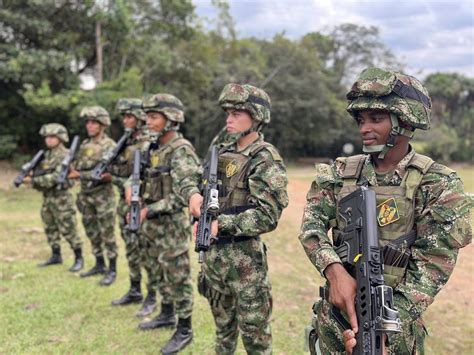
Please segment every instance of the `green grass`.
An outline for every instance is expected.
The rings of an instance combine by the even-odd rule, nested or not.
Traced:
[[[160,347],[164,345],[172,334],[171,330],[143,332],[137,330],[138,319],[134,315],[139,306],[111,308],[110,301],[119,297],[129,288],[123,242],[119,240],[120,250],[117,282],[107,289],[97,284],[99,278],[80,279],[77,274],[71,274],[67,270],[74,260],[67,243],[62,243],[64,265],[38,269],[36,264],[46,259],[50,253],[42,227],[39,212],[42,195],[29,189],[21,188],[15,191],[6,185],[11,183],[10,176],[0,183],[0,353],[158,353]],[[274,354],[302,354],[304,328],[310,321],[312,304],[317,297],[321,278],[307,258],[297,238],[301,220],[304,197],[311,181],[312,168],[289,168],[291,205],[285,211],[278,229],[263,237],[269,248],[268,254],[274,301],[272,321]],[[472,277],[473,265],[467,253],[473,250],[467,247],[461,254],[459,265],[448,285],[427,312],[426,319],[430,336],[427,341],[427,354],[469,354],[473,347]],[[213,354],[215,326],[207,303],[196,291],[193,318],[195,335],[192,345],[186,349],[185,354]],[[466,191],[474,192],[474,168],[464,168],[459,171],[465,182]],[[89,243],[80,225],[80,231],[84,244],[87,269],[93,265]],[[198,265],[195,253],[191,251],[193,279],[196,280]],[[237,353],[245,353],[241,342]],[[465,274],[468,284],[463,285]]]

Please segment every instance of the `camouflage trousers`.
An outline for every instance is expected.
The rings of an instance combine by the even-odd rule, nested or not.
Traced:
[[[387,350],[389,354],[424,354],[424,340],[426,331],[421,317],[414,321],[411,318],[408,314],[403,312],[401,307],[395,302],[395,307],[399,310],[402,323],[402,333],[389,335],[389,345]],[[320,299],[315,306],[317,317],[316,329],[318,334],[320,350],[322,354],[345,354],[344,345],[342,335],[343,330],[334,319],[330,318],[330,304],[326,301]]]
[[[143,222],[140,233],[140,237],[143,266],[149,271],[149,279],[148,288],[155,289],[160,293],[163,303],[174,304],[178,317],[184,319],[191,316],[193,304],[193,292],[190,272],[189,247],[189,243],[191,235],[191,228],[188,215],[181,212],[170,215],[161,215],[157,218],[147,219]]]
[[[108,259],[117,258],[117,246],[114,233],[115,213],[115,197],[111,184],[100,190],[96,191],[92,194],[81,192],[78,194],[76,203],[79,211],[81,212],[83,225],[87,236],[90,240],[92,248],[92,252],[95,257],[103,256],[103,249],[105,249],[107,254]]]
[[[272,350],[272,338],[270,326],[270,320],[272,309],[271,287],[268,275],[268,268],[266,256],[266,248],[260,238],[255,238],[248,241],[212,246],[206,254],[200,277],[199,290],[209,301],[216,326],[216,345],[215,350],[217,354],[233,354],[236,349],[239,331],[242,333],[242,340],[248,354],[270,354]]]
[[[76,212],[74,208],[74,203],[72,194],[68,190],[52,193],[44,194],[43,203],[41,209],[41,217],[43,222],[44,228],[48,243],[52,247],[60,247],[60,236],[62,235],[68,242],[72,249],[78,249],[83,245],[77,232],[76,217]]]

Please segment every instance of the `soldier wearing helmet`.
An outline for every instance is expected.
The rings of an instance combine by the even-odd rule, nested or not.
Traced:
[[[111,123],[109,113],[101,106],[88,106],[81,109],[80,116],[85,122],[88,138],[81,143],[75,163],[75,168],[69,174],[69,179],[80,179],[81,189],[77,197],[76,203],[79,211],[82,215],[83,226],[92,246],[92,252],[96,259],[96,264],[88,271],[80,274],[82,278],[100,274],[106,274],[100,282],[101,286],[107,286],[114,282],[116,275],[117,246],[114,233],[115,213],[115,199],[111,181],[112,177],[110,173],[103,174],[101,183],[93,186],[90,183],[92,170],[101,160],[104,155],[115,147],[115,142],[106,135],[105,130]],[[109,262],[108,270],[106,267],[104,257],[104,248]]]
[[[52,250],[52,256],[45,262],[37,266],[43,267],[58,264],[62,264],[62,259],[60,245],[60,239],[61,235],[67,240],[75,255],[75,262],[68,271],[76,272],[83,268],[82,247],[82,242],[78,234],[76,226],[76,215],[74,204],[73,197],[69,190],[72,185],[58,185],[57,180],[61,171],[61,162],[68,153],[68,149],[63,145],[69,141],[67,129],[62,125],[57,123],[51,123],[42,125],[39,134],[44,138],[47,149],[43,159],[33,173],[33,177],[27,177],[23,180],[32,184],[32,187],[43,193],[43,201],[41,209],[41,215],[48,243]]]
[[[161,297],[161,313],[150,321],[139,323],[139,329],[146,330],[172,326],[176,326],[176,330],[169,341],[161,350],[164,354],[175,353],[187,346],[191,341],[193,336],[191,320],[193,301],[189,254],[189,240],[191,236],[191,228],[188,214],[186,209],[189,191],[193,181],[198,179],[200,167],[198,158],[191,143],[178,132],[179,125],[184,123],[184,107],[180,100],[173,95],[160,93],[143,98],[143,108],[146,114],[149,140],[140,148],[146,164],[142,172],[141,220],[140,237],[143,245],[142,252],[145,267],[149,272],[148,290],[159,290]],[[131,190],[126,188],[127,201],[130,201]]]
[[[379,240],[384,261],[384,280],[394,291],[394,306],[398,310],[402,324],[402,333],[391,334],[385,346],[389,353],[402,354],[414,354],[423,353],[426,330],[421,316],[447,281],[453,270],[459,249],[470,243],[472,239],[469,208],[473,203],[465,193],[461,182],[454,170],[435,162],[431,158],[417,153],[409,143],[415,129],[429,129],[431,102],[428,92],[416,78],[400,73],[374,68],[368,68],[362,72],[347,95],[349,102],[347,109],[358,125],[363,144],[364,155],[339,158],[331,165],[322,164],[316,165],[316,176],[309,191],[299,238],[309,258],[327,282],[326,286],[329,290],[329,298],[316,302],[314,309],[311,350],[319,347],[321,353],[351,352],[356,343],[355,335],[362,327],[357,321],[354,304],[356,292],[356,281],[341,264],[345,256],[338,253],[341,241],[338,236],[343,225],[337,212],[337,206],[340,200],[364,184],[375,191],[377,203],[376,214]],[[330,302],[346,314],[352,329],[343,331],[330,316]],[[332,241],[328,236],[328,231],[332,228]]]
[[[130,209],[125,199],[125,182],[131,176],[133,169],[133,159],[135,150],[139,149],[146,139],[145,125],[146,121],[146,114],[142,108],[142,100],[135,98],[120,98],[116,105],[116,113],[121,117],[124,129],[132,132],[126,142],[126,146],[119,155],[112,163],[109,169],[113,177],[113,183],[118,187],[120,197],[117,209],[122,238],[125,244],[130,277],[130,287],[127,293],[119,299],[112,301],[112,305],[117,306],[123,306],[136,303],[140,303],[143,299],[141,291],[141,276],[139,239],[128,230],[126,216]],[[149,289],[141,310],[137,314],[137,316],[144,317],[152,313],[156,308],[156,287],[151,287],[157,280],[150,282]],[[152,278],[152,273],[147,269],[150,281]]]
[[[204,261],[199,279],[199,292],[208,299],[216,324],[216,353],[235,353],[239,331],[242,333],[242,339],[247,353],[270,353],[272,349],[272,338],[270,324],[272,305],[271,287],[269,280],[265,245],[259,235],[275,229],[282,212],[288,203],[286,170],[281,156],[273,145],[264,141],[261,129],[270,122],[270,98],[264,90],[250,85],[229,84],[224,87],[219,99],[219,104],[227,114],[226,125],[228,140],[220,145],[218,170],[219,188],[219,216],[212,224],[212,235],[218,239],[205,254]],[[190,196],[190,211],[194,216],[199,217],[203,199],[196,185]]]

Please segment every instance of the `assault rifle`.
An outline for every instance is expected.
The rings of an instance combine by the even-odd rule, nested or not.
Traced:
[[[352,354],[378,355],[382,353],[383,347],[384,333],[396,333],[401,332],[401,322],[399,318],[399,312],[394,308],[392,287],[385,285],[383,274],[383,264],[377,232],[375,192],[365,187],[361,187],[340,201],[338,212],[340,218],[346,226],[339,235],[337,252],[349,273],[354,276],[357,282],[355,305],[359,330],[356,336],[357,344]],[[331,315],[343,329],[351,329],[350,325],[337,308],[332,306]],[[328,291],[325,287],[321,289],[321,297],[328,299]]]
[[[208,250],[213,239],[217,237],[211,235],[211,223],[215,218],[219,210],[217,182],[218,158],[218,148],[214,145],[212,145],[210,151],[210,158],[207,162],[204,170],[202,186],[203,203],[201,207],[201,213],[199,219],[195,247],[195,251],[199,253],[199,263],[202,263],[204,259],[204,252]]]
[[[36,154],[31,161],[27,163],[22,166],[20,174],[15,178],[14,183],[15,187],[19,187],[23,182],[25,177],[33,170],[34,170],[44,157],[44,150],[39,150]]]
[[[131,191],[131,196],[130,219],[128,229],[133,233],[137,233],[139,229],[140,225],[140,181],[141,159],[141,153],[139,149],[134,151],[133,171],[131,177],[132,178]]]
[[[126,142],[130,137],[133,131],[131,130],[125,130],[125,132],[117,143],[115,147],[104,155],[99,163],[96,165],[91,174],[91,182],[90,180],[87,186],[90,188],[99,184],[100,183],[102,174],[106,171],[108,167],[118,156],[123,150],[126,146]]]
[[[79,137],[78,135],[74,136],[74,137],[72,142],[68,153],[64,158],[61,163],[61,171],[59,176],[57,180],[57,182],[59,186],[63,186],[66,182],[67,177],[69,172],[69,169],[70,165],[75,158],[79,145]]]

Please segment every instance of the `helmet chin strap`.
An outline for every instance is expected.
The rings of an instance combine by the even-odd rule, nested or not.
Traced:
[[[179,129],[179,123],[173,124],[173,122],[168,119],[166,124],[164,128],[160,131],[158,132],[154,132],[150,131],[149,134],[148,134],[150,138],[156,141],[157,140],[165,134],[171,131],[178,131]]]
[[[363,145],[363,152],[371,154],[379,153],[378,158],[380,159],[384,159],[386,154],[395,144],[396,136],[400,135],[408,137],[411,139],[414,135],[414,131],[409,130],[400,126],[398,117],[394,114],[390,112],[390,117],[392,125],[391,131],[389,137],[384,145],[373,145],[369,146]]]
[[[247,130],[245,131],[233,134],[229,134],[227,140],[232,143],[236,143],[240,138],[244,137],[253,132],[260,132],[263,127],[263,126],[260,121],[253,120],[252,126]]]

